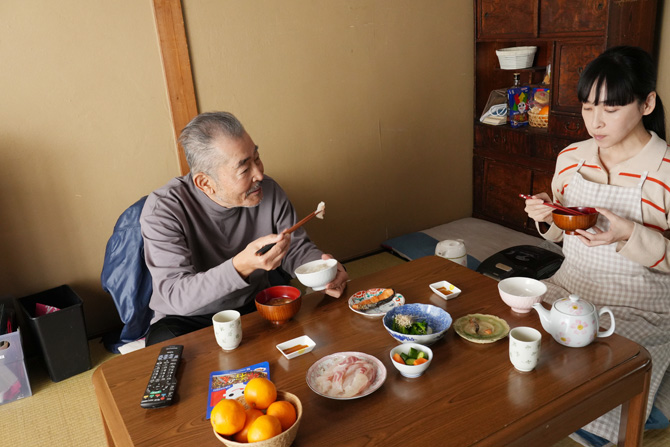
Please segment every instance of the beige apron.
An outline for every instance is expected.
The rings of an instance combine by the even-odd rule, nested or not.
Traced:
[[[616,333],[643,345],[650,352],[652,359],[652,373],[647,411],[648,416],[663,377],[670,365],[670,274],[656,271],[629,260],[615,251],[617,243],[594,247],[585,246],[576,236],[564,235],[563,246],[565,260],[557,273],[546,281],[548,290],[544,300],[550,303],[574,293],[598,307],[608,306],[615,315]],[[583,164],[582,160],[565,191],[565,206],[586,206],[604,208],[619,216],[638,223],[642,223],[642,187],[648,172],[643,173],[639,183],[634,187],[623,187],[596,183],[585,180],[579,172]],[[620,412],[619,406],[586,426],[585,430],[615,442],[617,441]],[[596,225],[605,232],[609,227],[609,221],[601,215]],[[657,404],[665,416],[670,416],[670,409]],[[600,324],[606,327],[610,325],[607,314]]]

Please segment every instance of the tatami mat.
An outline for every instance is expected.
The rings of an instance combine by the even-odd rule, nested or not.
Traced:
[[[32,361],[28,363],[28,370],[33,396],[0,406],[0,433],[2,437],[1,445],[17,447],[50,447],[54,446],[91,447],[106,446],[106,440],[91,380],[92,374],[95,368],[114,355],[105,350],[99,339],[89,341],[93,369],[56,383],[51,381],[42,362]]]
[[[115,355],[105,350],[99,339],[89,341],[93,369],[55,384],[50,380],[43,365],[35,362],[28,365],[33,396],[0,406],[0,444],[15,447],[49,447],[56,446],[79,447],[101,447],[107,445],[91,379],[94,369]],[[350,277],[362,276],[406,261],[388,253],[385,252],[353,261],[346,264]],[[643,447],[670,447],[670,429],[646,432]],[[566,438],[552,447],[578,447],[578,443]]]

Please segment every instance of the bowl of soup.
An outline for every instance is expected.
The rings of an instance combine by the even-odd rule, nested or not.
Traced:
[[[329,259],[325,260],[321,259],[319,260],[312,261],[298,267],[295,271],[296,276],[301,283],[307,287],[309,287],[316,291],[323,290],[335,277],[337,273],[337,265],[338,261],[334,259]]]
[[[256,295],[255,300],[256,308],[260,315],[265,319],[276,325],[284,324],[297,314],[301,306],[301,293],[299,289],[291,286],[274,286],[263,290]]]
[[[569,235],[575,235],[577,229],[586,230],[595,225],[598,219],[599,214],[595,208],[587,207],[568,207],[568,208],[579,212],[582,214],[569,214],[561,210],[554,210],[552,214],[555,225]]]

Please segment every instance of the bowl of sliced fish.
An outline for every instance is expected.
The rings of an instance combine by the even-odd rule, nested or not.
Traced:
[[[436,306],[425,304],[413,303],[396,307],[386,313],[383,319],[383,324],[385,328],[394,339],[400,343],[405,343],[409,342],[421,344],[427,346],[432,344],[441,339],[452,324],[452,318],[450,314],[444,310]]]

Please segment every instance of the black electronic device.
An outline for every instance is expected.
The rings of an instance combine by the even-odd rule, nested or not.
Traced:
[[[152,373],[140,404],[144,408],[159,408],[168,406],[172,404],[174,399],[177,383],[176,373],[180,362],[183,349],[183,345],[170,345],[162,348],[158,356]]]
[[[552,276],[558,269],[562,263],[564,258],[562,255],[538,246],[523,245],[506,248],[491,256],[482,262],[477,269],[478,272],[490,277],[499,281],[506,278],[518,276],[531,278],[540,280]]]

